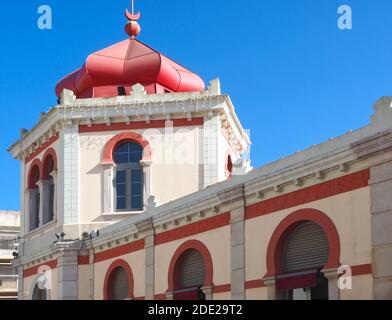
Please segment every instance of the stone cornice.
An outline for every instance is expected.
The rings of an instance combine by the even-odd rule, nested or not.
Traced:
[[[352,149],[359,158],[366,158],[375,154],[386,151],[392,149],[392,131],[386,131],[367,138],[354,143],[351,146]]]
[[[56,259],[63,254],[68,251],[76,251],[81,250],[83,245],[83,241],[79,240],[74,240],[70,241],[66,241],[56,242],[49,246],[49,248],[39,253],[32,256],[21,257],[17,259],[15,259],[13,263],[16,267],[21,266],[28,268],[43,264],[46,262]]]
[[[69,125],[104,123],[109,124],[126,119],[128,121],[144,119],[145,121],[149,121],[154,118],[163,119],[179,117],[184,118],[191,118],[197,115],[203,115],[208,112],[212,111],[216,114],[223,113],[228,120],[232,123],[237,138],[241,143],[243,148],[246,149],[250,142],[249,138],[239,122],[228,96],[218,94],[221,90],[214,89],[213,91],[209,90],[199,93],[182,93],[151,95],[146,95],[141,98],[137,96],[130,96],[118,97],[107,99],[78,99],[80,100],[65,99],[67,104],[62,104],[53,108],[44,116],[40,120],[31,130],[23,135],[20,140],[11,146],[8,150],[16,158],[21,159],[28,154],[33,152],[36,148],[35,144],[41,145],[63,127]]]
[[[294,164],[288,167],[281,167],[277,166],[273,169],[268,169],[268,165],[254,171],[249,174],[249,179],[245,182],[246,194],[248,195],[277,186],[282,186],[286,184],[294,183],[300,186],[306,178],[315,176],[322,178],[323,173],[336,169],[340,169],[340,166],[348,165],[358,160],[357,155],[348,147],[328,155],[322,155],[318,157]],[[251,179],[252,175],[256,176],[252,179]],[[260,174],[256,174],[258,170]]]

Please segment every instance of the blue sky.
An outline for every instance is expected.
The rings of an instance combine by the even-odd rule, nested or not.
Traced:
[[[392,20],[390,16],[392,4],[391,0],[245,0],[241,1],[227,0],[135,0],[137,9],[142,11],[140,39],[175,60],[201,75],[206,82],[216,77],[220,78],[223,91],[230,94],[243,125],[251,130],[253,166],[257,167],[266,163],[367,124],[372,113],[372,105],[380,96],[392,94]],[[41,111],[46,111],[57,103],[53,88],[59,79],[80,66],[88,54],[126,38],[123,28],[125,21],[123,13],[130,0],[30,0],[0,1],[1,18],[0,27],[1,44],[0,59],[0,116],[2,123],[0,146],[0,162],[2,169],[3,187],[0,194],[0,209],[19,209],[19,165],[5,150],[18,139],[20,127],[30,128],[37,120]],[[349,4],[353,11],[353,30],[343,32],[337,28],[337,8],[343,4]],[[50,5],[53,11],[53,30],[45,31],[37,29],[37,8],[43,4]]]

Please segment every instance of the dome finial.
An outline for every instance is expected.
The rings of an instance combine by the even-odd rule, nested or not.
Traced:
[[[132,38],[134,38],[139,35],[141,31],[141,27],[137,21],[139,20],[141,16],[140,11],[138,11],[135,15],[134,4],[134,0],[131,0],[131,13],[130,13],[127,8],[125,14],[129,22],[126,24],[125,29],[126,33]]]

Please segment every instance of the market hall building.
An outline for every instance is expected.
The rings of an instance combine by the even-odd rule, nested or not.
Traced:
[[[229,96],[221,93],[219,81],[214,79],[207,87],[199,76],[138,40],[140,15],[127,12],[128,22],[125,29],[130,38],[89,56],[83,66],[60,81],[57,86],[58,105],[40,116],[39,122],[30,130],[21,130],[21,137],[9,150],[21,164],[21,240],[18,256],[13,263],[19,274],[19,300],[96,299],[261,299],[392,299],[392,97],[383,97],[376,103],[369,125],[257,169],[252,168],[246,156],[252,143],[238,118]]]

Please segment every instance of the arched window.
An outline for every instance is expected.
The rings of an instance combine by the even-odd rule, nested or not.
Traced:
[[[182,257],[179,259],[177,269],[179,271],[176,276],[175,283],[174,298],[177,300],[204,300],[205,296],[202,290],[204,284],[207,276],[207,269],[202,254],[196,250],[192,249],[183,253]]]
[[[29,229],[30,231],[34,230],[38,228],[40,224],[40,192],[38,184],[40,180],[40,170],[38,165],[34,165],[31,169],[30,173],[28,195],[29,193]]]
[[[282,291],[284,299],[295,300],[321,300],[328,299],[328,280],[322,275],[321,271],[328,261],[329,257],[329,246],[328,239],[322,228],[318,224],[309,221],[301,223],[294,228],[288,236],[283,249],[282,261],[283,269],[283,274],[278,277],[278,288]]]
[[[116,193],[115,197],[116,203],[116,211],[142,211],[144,206],[143,195],[144,185],[143,168],[140,163],[143,157],[143,150],[142,146],[134,142],[126,142],[118,145],[113,154],[113,158],[116,165],[115,182],[115,189]]]
[[[226,169],[226,173],[229,178],[232,177],[233,171],[233,164],[232,159],[230,155],[228,155],[227,160]]]
[[[47,298],[46,289],[43,289],[39,288],[38,284],[36,284],[33,291],[32,300],[47,300]]]
[[[106,273],[104,283],[104,290],[103,294],[104,296],[104,300],[118,300],[133,299],[133,277],[131,269],[127,262],[123,260],[116,260],[111,264]]]
[[[124,269],[122,267],[118,267],[112,272],[109,282],[110,280],[110,284],[109,300],[124,300],[128,298],[129,287],[129,283],[128,276]]]

